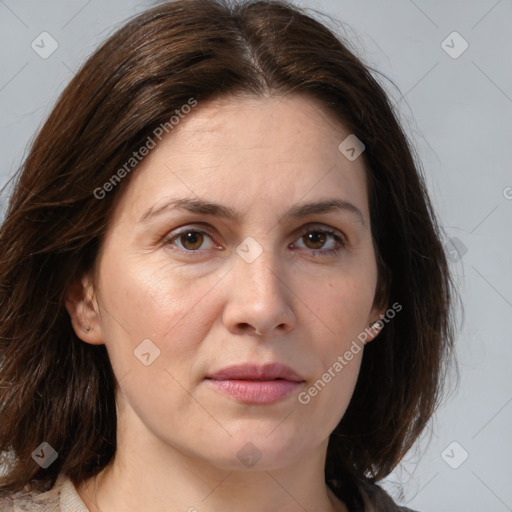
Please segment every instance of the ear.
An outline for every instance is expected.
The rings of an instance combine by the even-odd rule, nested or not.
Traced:
[[[373,307],[368,318],[368,325],[365,332],[367,336],[365,343],[370,342],[378,336],[386,324],[381,320],[384,317],[388,307]]]
[[[77,336],[83,341],[90,344],[99,345],[104,343],[100,320],[99,311],[96,295],[92,279],[88,273],[81,276],[77,276],[69,286],[66,294],[65,305],[70,317],[72,326]]]

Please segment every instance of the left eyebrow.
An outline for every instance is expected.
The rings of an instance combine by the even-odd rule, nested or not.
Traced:
[[[242,216],[230,207],[196,198],[182,198],[174,199],[172,198],[161,205],[156,207],[150,207],[139,219],[138,223],[146,223],[151,219],[173,209],[180,209],[195,213],[220,217],[232,220],[237,220]],[[315,214],[319,214],[328,213],[334,211],[344,211],[350,213],[362,226],[366,225],[363,214],[355,205],[347,201],[340,199],[334,198],[315,202],[300,203],[294,206],[284,214],[283,218],[289,218],[298,219]]]
[[[360,210],[353,204],[347,201],[340,199],[329,199],[324,201],[297,204],[285,213],[284,217],[299,219],[309,215],[327,213],[334,211],[344,211],[350,213],[364,226],[365,222],[363,215]]]

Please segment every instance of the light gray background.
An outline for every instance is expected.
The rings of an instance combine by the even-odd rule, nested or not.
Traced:
[[[423,512],[499,512],[512,511],[512,381],[511,376],[512,348],[509,320],[512,316],[512,274],[510,269],[512,249],[512,177],[510,157],[512,142],[512,1],[370,0],[296,0],[299,5],[317,9],[348,25],[346,34],[359,49],[359,56],[394,82],[401,92],[384,83],[398,108],[408,133],[413,137],[426,174],[429,189],[447,235],[461,253],[453,252],[453,266],[462,294],[465,316],[457,341],[460,375],[460,387],[446,399],[431,425],[430,443],[424,441],[385,482],[386,488],[405,505]],[[78,66],[122,21],[152,5],[150,1],[118,0],[63,0],[44,2],[33,0],[0,0],[0,186],[16,170],[29,142]],[[30,45],[44,30],[51,34],[60,46],[48,59],[42,59]],[[470,46],[457,58],[449,57],[441,43],[456,30]],[[462,40],[451,37],[446,42],[454,53],[461,49]]]

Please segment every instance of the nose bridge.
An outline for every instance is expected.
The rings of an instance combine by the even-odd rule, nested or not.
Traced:
[[[278,254],[269,247],[269,238],[265,247],[254,239],[247,238],[237,248],[231,275],[229,299],[224,316],[224,320],[230,329],[247,329],[248,325],[261,334],[268,332],[279,326],[289,329],[295,321],[290,302],[290,294],[283,271],[283,267]]]
[[[249,291],[254,294],[254,298],[260,297],[261,299],[284,294],[283,286],[282,267],[281,263],[278,259],[278,255],[272,250],[268,237],[266,247],[261,244],[251,237],[247,237],[247,239],[238,246],[236,251],[238,256],[234,270],[237,275],[237,282],[241,284],[245,283]]]

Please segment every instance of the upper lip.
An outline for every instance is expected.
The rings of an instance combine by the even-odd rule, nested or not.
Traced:
[[[246,364],[235,365],[227,367],[206,376],[206,378],[217,380],[271,380],[280,379],[298,382],[304,381],[304,378],[287,365],[277,362],[262,365]]]

